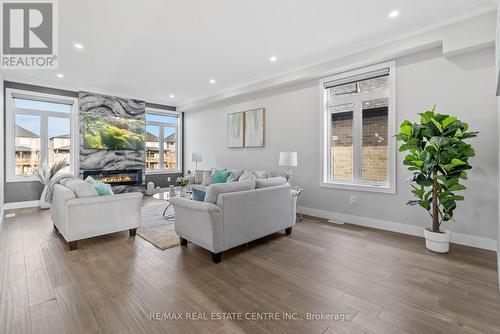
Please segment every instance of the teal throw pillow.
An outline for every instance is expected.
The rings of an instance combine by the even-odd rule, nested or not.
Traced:
[[[230,171],[224,170],[215,170],[212,175],[212,183],[226,183],[231,173]]]
[[[206,192],[202,190],[196,188],[192,188],[192,199],[196,201],[200,201],[203,202],[205,198]]]
[[[94,185],[97,192],[99,196],[102,196],[113,195],[113,193],[111,185],[104,183],[103,183],[99,181],[95,181]]]

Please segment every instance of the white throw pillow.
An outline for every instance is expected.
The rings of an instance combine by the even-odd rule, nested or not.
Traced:
[[[251,181],[255,182],[256,178],[255,173],[254,175],[251,171],[245,170],[244,171],[240,177],[239,180],[239,182],[247,181]]]
[[[228,169],[231,173],[229,177],[226,182],[237,182],[243,173],[243,170],[241,169]]]
[[[255,188],[257,189],[270,187],[282,185],[287,183],[285,178],[280,176],[278,177],[274,177],[263,179],[256,179],[256,184]]]
[[[217,201],[219,195],[225,193],[236,192],[240,191],[251,190],[255,188],[255,182],[250,181],[224,183],[212,184],[207,187],[206,193],[204,201],[215,204]]]
[[[94,185],[79,179],[71,179],[73,180],[68,180],[65,185],[69,189],[73,190],[77,198],[94,197],[98,196],[98,194],[96,190]]]
[[[84,180],[84,181],[89,183],[93,185],[95,185],[96,181],[93,177],[89,176]]]
[[[265,179],[270,177],[270,174],[266,171],[260,170],[257,170],[253,171],[253,173],[256,177],[258,179]]]
[[[201,184],[205,186],[207,186],[211,184],[212,182],[212,172],[210,171],[204,171],[203,174],[203,176]]]
[[[202,184],[203,180],[203,177],[205,170],[196,170],[194,176],[195,174],[195,179],[194,183],[197,184]]]

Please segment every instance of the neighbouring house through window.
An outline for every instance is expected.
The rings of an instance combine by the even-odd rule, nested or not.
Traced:
[[[181,152],[180,145],[180,140],[181,120],[180,113],[169,111],[165,111],[147,108],[146,111],[146,168],[148,172],[162,172],[166,171],[179,172],[182,168],[180,165],[181,161],[180,156]]]
[[[7,182],[36,180],[35,174],[45,161],[49,167],[60,161],[65,162],[65,167],[60,172],[72,173],[77,159],[73,155],[73,144],[77,134],[74,108],[77,104],[75,98],[13,89],[6,89],[7,118],[6,131],[6,166]]]
[[[322,185],[328,187],[359,190],[394,192],[395,180],[395,142],[394,138],[395,108],[394,88],[395,76],[395,63],[391,62],[334,76],[321,80],[321,88],[323,92],[323,127],[322,140],[323,146]]]

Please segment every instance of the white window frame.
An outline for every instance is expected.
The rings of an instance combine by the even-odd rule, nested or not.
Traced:
[[[70,153],[71,157],[70,166],[70,173],[76,176],[79,170],[79,137],[78,114],[78,98],[35,92],[26,90],[7,88],[5,97],[6,107],[6,182],[21,182],[38,181],[37,175],[16,175],[15,170],[15,114],[32,115],[39,116],[41,122],[40,127],[40,155],[41,163],[48,158],[48,117],[66,118],[70,118]],[[70,104],[72,106],[70,113],[56,112],[18,108],[14,107],[14,97],[31,99],[40,101]]]
[[[162,168],[155,170],[146,169],[146,175],[155,174],[175,174],[182,173],[182,114],[181,112],[165,110],[164,109],[152,108],[146,107],[146,118],[148,114],[152,114],[164,116],[172,116],[177,117],[177,124],[152,121],[148,122],[146,119],[146,133],[148,125],[159,126],[159,141],[164,140],[164,136],[163,127],[176,127],[176,169],[170,169]],[[159,166],[164,167],[164,151],[163,145],[159,144]],[[144,152],[145,156],[145,159],[147,159],[146,153],[147,149],[145,148]],[[146,143],[147,141],[147,133],[146,135]]]
[[[382,63],[345,72],[321,79],[319,84],[320,92],[320,104],[321,108],[320,117],[320,124],[322,124],[320,134],[321,157],[320,166],[320,187],[372,192],[391,193],[396,193],[396,141],[395,137],[396,131],[396,70],[395,61],[391,61]],[[362,169],[362,141],[355,138],[361,138],[362,134],[362,115],[355,110],[361,108],[355,106],[353,114],[353,180],[345,181],[334,181],[329,179],[331,151],[330,147],[331,129],[330,95],[328,89],[324,88],[325,83],[344,79],[349,77],[358,76],[380,70],[389,68],[389,92],[383,97],[389,97],[388,114],[388,143],[389,147],[388,168],[388,184],[383,184],[363,182],[361,173]],[[357,94],[356,97],[362,96],[367,99],[377,98],[381,92],[369,92],[362,94]],[[340,96],[335,100],[335,104],[352,103],[349,96],[344,97]]]

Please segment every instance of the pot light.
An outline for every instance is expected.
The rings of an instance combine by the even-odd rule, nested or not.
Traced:
[[[271,56],[270,59],[271,62],[275,62],[279,59],[275,56]]]
[[[169,97],[171,98],[175,98],[175,95],[174,94],[170,94]]]
[[[58,73],[57,76],[59,78],[64,78],[64,75],[60,73]]]
[[[394,18],[398,16],[400,14],[398,10],[395,10],[391,11],[388,15],[389,18]]]
[[[74,47],[77,49],[83,49],[84,47],[82,44],[78,43],[74,43]]]
[[[216,80],[214,79],[210,79],[209,82],[211,84],[215,84],[216,82]]]

